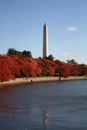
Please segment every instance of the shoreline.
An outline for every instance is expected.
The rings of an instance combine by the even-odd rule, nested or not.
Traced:
[[[39,77],[25,78],[17,78],[13,80],[8,81],[0,82],[0,88],[4,86],[11,85],[23,84],[27,83],[40,82],[47,82],[48,81],[49,82],[54,81],[62,81],[75,80],[86,80],[87,78],[87,77],[83,76],[71,76],[67,78],[65,78],[61,77],[61,80],[60,79],[59,77]]]

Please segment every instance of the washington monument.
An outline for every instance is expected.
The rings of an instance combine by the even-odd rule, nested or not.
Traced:
[[[48,56],[48,28],[47,24],[44,24],[43,31],[43,58]]]

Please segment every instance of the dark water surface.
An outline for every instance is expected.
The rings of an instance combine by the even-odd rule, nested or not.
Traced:
[[[54,82],[36,83],[21,85],[9,86],[6,88],[0,90],[0,130],[87,130],[87,80],[77,80],[75,81],[68,81]]]

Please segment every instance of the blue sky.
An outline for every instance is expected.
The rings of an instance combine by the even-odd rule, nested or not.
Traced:
[[[55,58],[60,60],[63,61],[74,59],[79,63],[83,63],[87,64],[87,13],[87,0],[0,0],[0,52],[1,54],[5,54],[7,52],[8,48],[14,48],[20,51],[27,50],[31,51],[34,58],[41,57],[42,57],[43,37],[43,26],[45,22],[46,22],[48,26],[49,36],[49,54],[52,54]]]

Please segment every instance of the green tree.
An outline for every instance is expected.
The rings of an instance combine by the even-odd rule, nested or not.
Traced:
[[[8,55],[15,55],[16,54],[17,56],[17,51],[13,48],[9,48],[7,52]]]
[[[71,60],[67,60],[67,63],[71,65],[78,65],[78,63],[73,59]]]
[[[45,57],[45,59],[52,60],[53,62],[54,58],[52,54],[51,54],[47,57]]]
[[[24,50],[23,52],[19,51],[17,51],[17,50],[13,48],[9,48],[7,52],[8,55],[16,55],[26,57],[32,58],[32,55],[30,51],[28,51]]]
[[[48,57],[49,60],[54,60],[54,58],[52,54],[51,53]]]
[[[22,53],[23,56],[26,57],[32,58],[32,55],[30,51],[28,51],[24,50]]]

